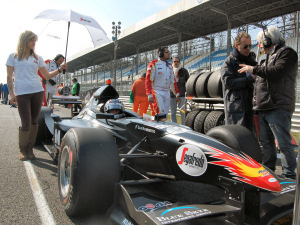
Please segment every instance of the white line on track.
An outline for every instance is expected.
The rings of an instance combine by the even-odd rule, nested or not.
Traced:
[[[41,220],[43,225],[56,225],[56,223],[46,201],[42,190],[40,186],[34,170],[33,168],[30,160],[22,162],[24,163],[24,165],[29,181],[33,194],[36,204]]]

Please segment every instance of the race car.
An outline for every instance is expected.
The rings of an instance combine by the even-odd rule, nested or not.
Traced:
[[[260,146],[257,140],[250,131],[241,126],[219,126],[210,130],[206,135],[194,132],[189,127],[166,121],[166,115],[158,114],[153,118],[147,117],[143,118],[134,112],[126,109],[120,114],[105,113],[103,105],[111,99],[118,99],[119,95],[112,85],[104,85],[96,91],[79,114],[72,118],[64,118],[52,113],[52,108],[42,107],[39,119],[39,134],[36,142],[42,142],[53,158],[58,161],[58,182],[60,199],[67,215],[74,216],[99,212],[106,214],[106,224],[122,224],[126,225],[137,224],[157,225],[162,224],[287,224],[292,222],[296,182],[293,180],[279,177],[268,168],[262,165],[262,154]]]

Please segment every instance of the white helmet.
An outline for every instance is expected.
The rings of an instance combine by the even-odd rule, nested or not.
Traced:
[[[119,114],[120,113],[123,113],[125,110],[123,103],[120,100],[116,99],[111,99],[109,100],[105,103],[104,110],[107,114],[108,113],[112,110],[120,110]]]

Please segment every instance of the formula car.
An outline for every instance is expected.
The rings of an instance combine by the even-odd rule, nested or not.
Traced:
[[[123,113],[115,115],[103,111],[103,104],[110,99],[116,99],[120,96],[113,86],[106,85],[99,88],[93,95],[79,114],[72,118],[63,118],[53,113],[51,108],[43,107],[39,119],[39,134],[37,140],[45,145],[53,159],[58,159],[58,182],[60,199],[67,215],[74,216],[98,212],[106,214],[106,224],[122,224],[126,225],[141,224],[153,225],[166,224],[288,224],[292,222],[296,182],[293,180],[279,177],[268,168],[262,165],[262,153],[259,143],[249,130],[240,126],[219,126],[212,129],[205,135],[193,131],[188,127],[166,121],[166,115],[158,114],[153,118],[142,117],[127,109]]]

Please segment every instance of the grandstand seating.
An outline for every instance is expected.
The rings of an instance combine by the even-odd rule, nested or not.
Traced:
[[[200,55],[193,55],[185,56],[184,63],[184,67],[191,72],[195,70],[201,69],[205,70],[209,69],[210,54],[207,52]],[[120,82],[122,73],[122,80],[129,81],[131,80],[131,74],[133,74],[133,80],[138,79],[142,73],[146,72],[146,64],[144,63],[138,66],[138,74],[136,74],[136,67],[128,66],[129,67],[118,68],[116,72],[117,76],[117,82]],[[211,58],[212,58],[211,65],[212,66],[211,70],[214,71],[220,69],[223,63],[227,56],[227,49],[222,49],[216,51],[212,53]],[[296,50],[297,46],[297,42],[296,37],[285,40],[286,44]],[[100,84],[104,77],[104,72],[100,72],[96,75]],[[111,71],[107,70],[105,73],[105,80],[110,79],[111,75],[110,76]],[[257,44],[254,44],[251,50],[257,54],[257,48],[258,48]],[[87,78],[87,82],[89,82],[90,78]],[[181,56],[181,62],[183,59]],[[130,75],[130,80],[128,79]],[[231,47],[231,51],[233,50]]]
[[[209,53],[205,53],[201,55],[190,55],[185,57],[185,64],[184,66],[187,70],[192,71],[196,69],[209,69],[209,62],[210,58]],[[225,49],[221,49],[223,50],[218,50],[212,53],[212,69],[213,71],[219,69],[223,63],[227,56],[227,50]],[[133,71],[131,66],[124,68],[122,68],[122,75],[123,79],[128,77],[133,72],[134,78],[133,76],[133,80],[135,80],[139,78],[141,74],[145,72],[146,70],[146,65],[144,64],[140,64],[138,68],[139,73],[137,74],[136,75],[136,70],[134,66]],[[117,69],[117,81],[120,81],[121,73],[121,68]],[[109,79],[110,77],[110,70],[109,70],[105,72],[105,79]],[[104,72],[100,72],[102,73],[98,73],[98,79],[102,81]],[[256,45],[255,45],[251,48],[256,51]],[[183,57],[181,57],[181,62],[183,59]]]

